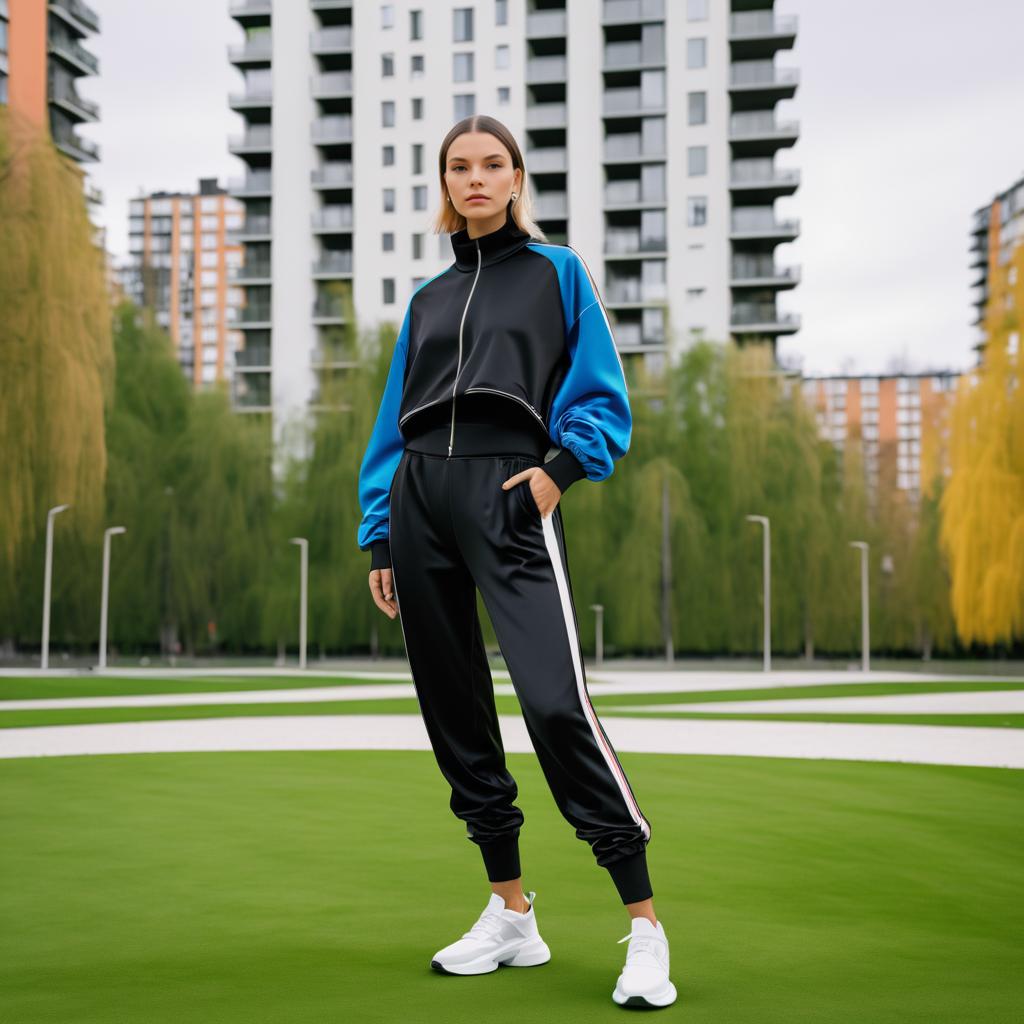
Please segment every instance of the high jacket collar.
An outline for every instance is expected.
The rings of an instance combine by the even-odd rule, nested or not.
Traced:
[[[455,257],[456,267],[463,271],[475,271],[479,265],[488,266],[506,258],[519,250],[531,239],[531,235],[519,228],[511,214],[511,203],[506,208],[506,219],[504,225],[486,234],[471,239],[467,227],[451,234],[450,238]],[[478,245],[480,253],[478,264]]]

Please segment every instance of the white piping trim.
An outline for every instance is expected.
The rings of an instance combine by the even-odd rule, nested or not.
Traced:
[[[586,690],[578,639],[567,581],[553,524],[550,515],[541,515],[541,523],[546,547],[555,575],[576,678],[577,690],[581,705],[597,744],[613,777],[619,788],[631,816],[641,829],[646,841],[650,839],[650,825],[643,817],[630,789],[623,769],[601,731],[596,714]]]

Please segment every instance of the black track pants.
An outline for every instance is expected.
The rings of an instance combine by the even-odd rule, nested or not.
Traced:
[[[528,733],[559,810],[592,849],[598,864],[608,869],[624,904],[652,896],[646,858],[650,829],[588,696],[569,577],[560,506],[542,518],[526,481],[505,491],[500,484],[518,471],[544,461],[535,455],[503,454],[446,455],[413,450],[410,441],[393,476],[390,506],[390,544],[393,580],[405,642],[421,712],[441,772],[451,786],[451,810],[467,824],[468,838],[480,847],[490,882],[506,881],[520,876],[518,835],[525,816],[515,804],[517,784],[506,768],[490,673],[477,614],[476,587],[481,591],[523,712]]]

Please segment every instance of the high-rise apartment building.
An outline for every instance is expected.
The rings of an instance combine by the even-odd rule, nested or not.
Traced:
[[[770,341],[798,329],[798,318],[778,307],[777,298],[798,284],[798,270],[776,264],[775,249],[798,236],[797,221],[775,216],[775,199],[793,195],[800,181],[796,170],[776,166],[776,155],[799,138],[796,121],[776,119],[776,105],[795,96],[798,73],[775,64],[775,54],[795,45],[796,18],[775,14],[772,0],[503,0],[381,3],[367,0],[231,0],[230,12],[245,36],[228,54],[245,81],[229,102],[245,124],[228,146],[246,165],[246,176],[230,188],[247,206],[246,224],[237,237],[247,252],[241,277],[248,301],[240,323],[252,360],[236,374],[236,406],[287,414],[315,407],[323,379],[351,368],[352,354],[336,343],[350,294],[360,322],[400,321],[412,289],[453,261],[448,236],[434,236],[430,225],[441,198],[437,161],[440,142],[453,124],[469,114],[487,113],[507,124],[522,146],[538,222],[551,242],[570,243],[584,257],[599,286],[623,359],[640,360],[656,374],[675,350],[698,338]]]
[[[821,437],[842,450],[849,445],[861,441],[867,490],[870,499],[897,492],[916,502],[929,481],[922,478],[922,472],[949,474],[948,447],[949,413],[960,376],[958,372],[870,376],[824,376],[803,378],[802,386],[805,399],[815,411]]]
[[[130,200],[130,262],[122,271],[123,290],[137,304],[153,308],[157,321],[172,337],[184,373],[196,387],[232,378],[235,350],[243,342],[236,327],[245,296],[233,281],[242,260],[242,246],[228,239],[243,223],[244,205],[218,186],[217,179],[200,179],[197,193],[158,192]]]
[[[1024,176],[991,202],[975,211],[972,234],[971,267],[975,277],[971,284],[976,290],[974,301],[976,313],[973,325],[978,328],[978,338],[974,346],[979,354],[979,363],[984,360],[984,349],[992,332],[998,330],[1010,311],[1024,309]],[[1017,356],[1020,351],[1020,326],[1008,330],[1006,340],[1010,355]]]

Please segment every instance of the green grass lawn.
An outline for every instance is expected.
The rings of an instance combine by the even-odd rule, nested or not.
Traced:
[[[429,968],[430,955],[469,928],[490,894],[479,853],[448,806],[449,791],[430,753],[341,751],[64,757],[0,761],[0,1020],[7,1022],[273,1024],[341,1022],[585,1022],[624,1019],[609,997],[625,955],[628,920],[608,875],[558,813],[533,755],[509,755],[526,820],[521,839],[525,886],[537,890],[537,918],[554,957],[547,965],[467,978],[441,976]],[[1024,951],[1024,773],[1009,770],[845,761],[624,754],[621,758],[653,833],[648,850],[657,910],[672,943],[672,973],[680,998],[664,1017],[720,1024],[905,1024],[912,1021],[1001,1024],[1020,1021]]]

